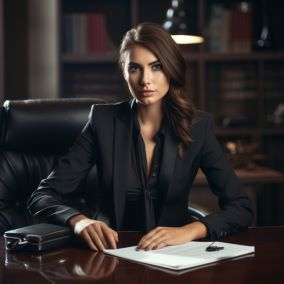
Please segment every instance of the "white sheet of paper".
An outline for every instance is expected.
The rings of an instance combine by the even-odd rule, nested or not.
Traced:
[[[211,252],[206,251],[206,248],[213,242],[202,242],[192,241],[184,244],[166,247],[158,250],[144,251],[141,250],[137,251],[135,246],[117,249],[108,249],[104,251],[107,254],[142,263],[163,267],[175,270],[180,270],[194,267],[204,265],[222,260],[238,257],[242,255],[253,253],[255,250],[254,246],[247,246],[222,242],[215,242],[213,246],[221,246],[225,248],[222,250]]]

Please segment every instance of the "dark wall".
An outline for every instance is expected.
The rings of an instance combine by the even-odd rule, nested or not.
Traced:
[[[0,104],[2,104],[4,97],[4,65],[3,67],[4,60],[4,48],[2,44],[1,43],[3,42],[4,38],[4,30],[3,23],[1,19],[3,19],[4,12],[3,7],[3,0],[0,0]]]
[[[28,5],[27,0],[4,0],[4,36],[5,64],[4,62],[5,90],[4,99],[22,99],[28,97]]]

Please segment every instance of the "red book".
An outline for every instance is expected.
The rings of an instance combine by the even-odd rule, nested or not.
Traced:
[[[235,52],[250,52],[251,50],[251,36],[252,38],[251,31],[251,12],[249,11],[246,12],[238,10],[233,10],[232,12],[231,23],[231,43],[232,51]]]
[[[94,14],[89,14],[87,17],[87,43],[88,51],[92,53],[103,53],[107,52],[108,48],[108,38],[106,24],[106,19],[104,14],[92,13]]]

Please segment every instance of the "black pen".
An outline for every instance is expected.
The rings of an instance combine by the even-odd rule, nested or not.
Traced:
[[[211,243],[207,248],[206,246],[206,249],[207,252],[212,252],[222,250],[225,248],[221,246],[214,246],[212,245],[216,242]]]

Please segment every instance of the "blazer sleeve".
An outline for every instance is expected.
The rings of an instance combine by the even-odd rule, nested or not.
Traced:
[[[209,215],[205,217],[201,220],[206,226],[208,230],[208,239],[215,240],[227,236],[231,234],[246,229],[251,224],[253,215],[251,202],[243,189],[239,179],[230,165],[224,152],[220,146],[214,134],[214,125],[212,116],[208,115],[206,123],[204,136],[205,138],[202,153],[200,166],[207,178],[209,186],[212,191],[218,198],[220,211]]]
[[[67,154],[60,159],[52,172],[46,179],[42,180],[38,188],[33,193],[28,201],[28,209],[31,214],[36,217],[47,222],[60,224],[64,224],[73,216],[80,214],[80,212],[65,204],[64,203],[64,197],[77,191],[81,182],[85,179],[92,166],[96,163],[95,146],[95,129],[93,121],[94,121],[94,106],[93,106],[89,116],[89,120],[71,148]]]

